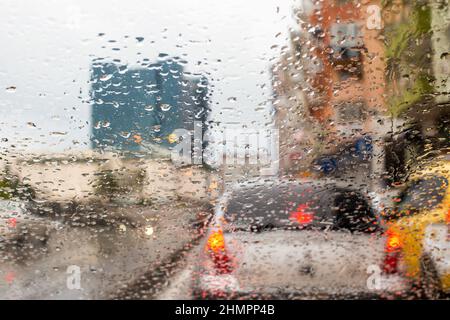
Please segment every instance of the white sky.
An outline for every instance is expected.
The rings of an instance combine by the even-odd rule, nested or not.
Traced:
[[[120,60],[132,66],[145,57],[154,62],[160,52],[182,56],[188,61],[187,71],[204,73],[213,87],[212,118],[223,123],[235,123],[252,127],[263,127],[269,120],[271,85],[269,72],[273,57],[278,57],[282,46],[287,44],[287,33],[291,18],[292,0],[164,0],[160,1],[114,0],[2,0],[0,4],[0,58],[0,106],[2,113],[0,120],[0,138],[7,138],[8,142],[0,142],[1,150],[15,143],[19,150],[57,152],[65,150],[89,148],[90,120],[89,86],[88,82],[90,63],[94,57],[108,57]],[[134,37],[144,37],[145,41],[138,43]],[[18,88],[13,92],[5,89],[12,86]],[[229,97],[236,97],[236,102],[229,101]],[[111,48],[121,48],[117,52]],[[99,38],[98,33],[106,34]]]

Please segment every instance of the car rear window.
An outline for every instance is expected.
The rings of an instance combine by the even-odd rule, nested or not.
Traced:
[[[242,229],[250,231],[259,231],[263,228],[275,228],[298,227],[320,223],[326,211],[330,207],[323,200],[324,189],[313,186],[302,186],[285,184],[270,187],[266,186],[260,186],[239,188],[232,193],[225,209],[225,217],[228,227]]]
[[[379,224],[374,212],[365,197],[358,192],[345,190],[341,190],[334,199],[334,204],[332,212],[333,212],[335,229],[342,229],[349,230],[353,232],[356,231],[368,233],[374,232],[380,230]]]
[[[422,178],[414,180],[400,196],[400,200],[390,218],[393,219],[399,218],[408,215],[413,215],[423,211],[433,209],[441,203],[445,195],[448,184],[447,179],[441,176],[429,175]]]
[[[367,226],[375,220],[369,206],[363,197],[357,193],[339,191],[334,188],[319,187],[315,186],[281,185],[283,186],[244,188],[235,190],[230,197],[225,209],[226,231],[240,230],[257,232],[272,229],[303,229],[308,228],[319,229],[330,228],[328,229],[367,230],[371,228]]]

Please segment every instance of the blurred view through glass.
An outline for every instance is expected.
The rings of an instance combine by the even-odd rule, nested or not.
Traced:
[[[325,0],[211,1],[193,0],[141,1],[5,0],[1,2],[0,133],[0,299],[195,299],[264,298],[287,299],[448,299],[450,290],[450,55],[450,14],[448,0]]]

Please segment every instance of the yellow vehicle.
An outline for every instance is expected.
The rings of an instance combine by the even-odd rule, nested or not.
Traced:
[[[418,288],[422,297],[431,298],[437,298],[450,291],[450,240],[449,236],[450,216],[450,158],[448,154],[428,162],[419,168],[411,178],[406,188],[399,197],[393,209],[384,213],[387,223],[387,232],[386,253],[383,268],[384,274],[402,274]]]

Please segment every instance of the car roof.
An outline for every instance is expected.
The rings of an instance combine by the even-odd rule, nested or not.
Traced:
[[[439,174],[445,176],[446,178],[450,178],[450,154],[443,154],[423,163],[417,167],[417,169],[415,173],[411,175],[411,179],[416,179],[426,175],[433,174]]]
[[[355,191],[364,191],[366,186],[356,186],[350,182],[346,181],[338,181],[334,179],[297,180],[292,179],[268,178],[265,179],[261,178],[257,178],[243,182],[239,182],[234,184],[228,188],[228,192],[240,190],[244,189],[261,188],[267,188],[267,189],[284,187],[313,188],[318,190],[343,189]]]

